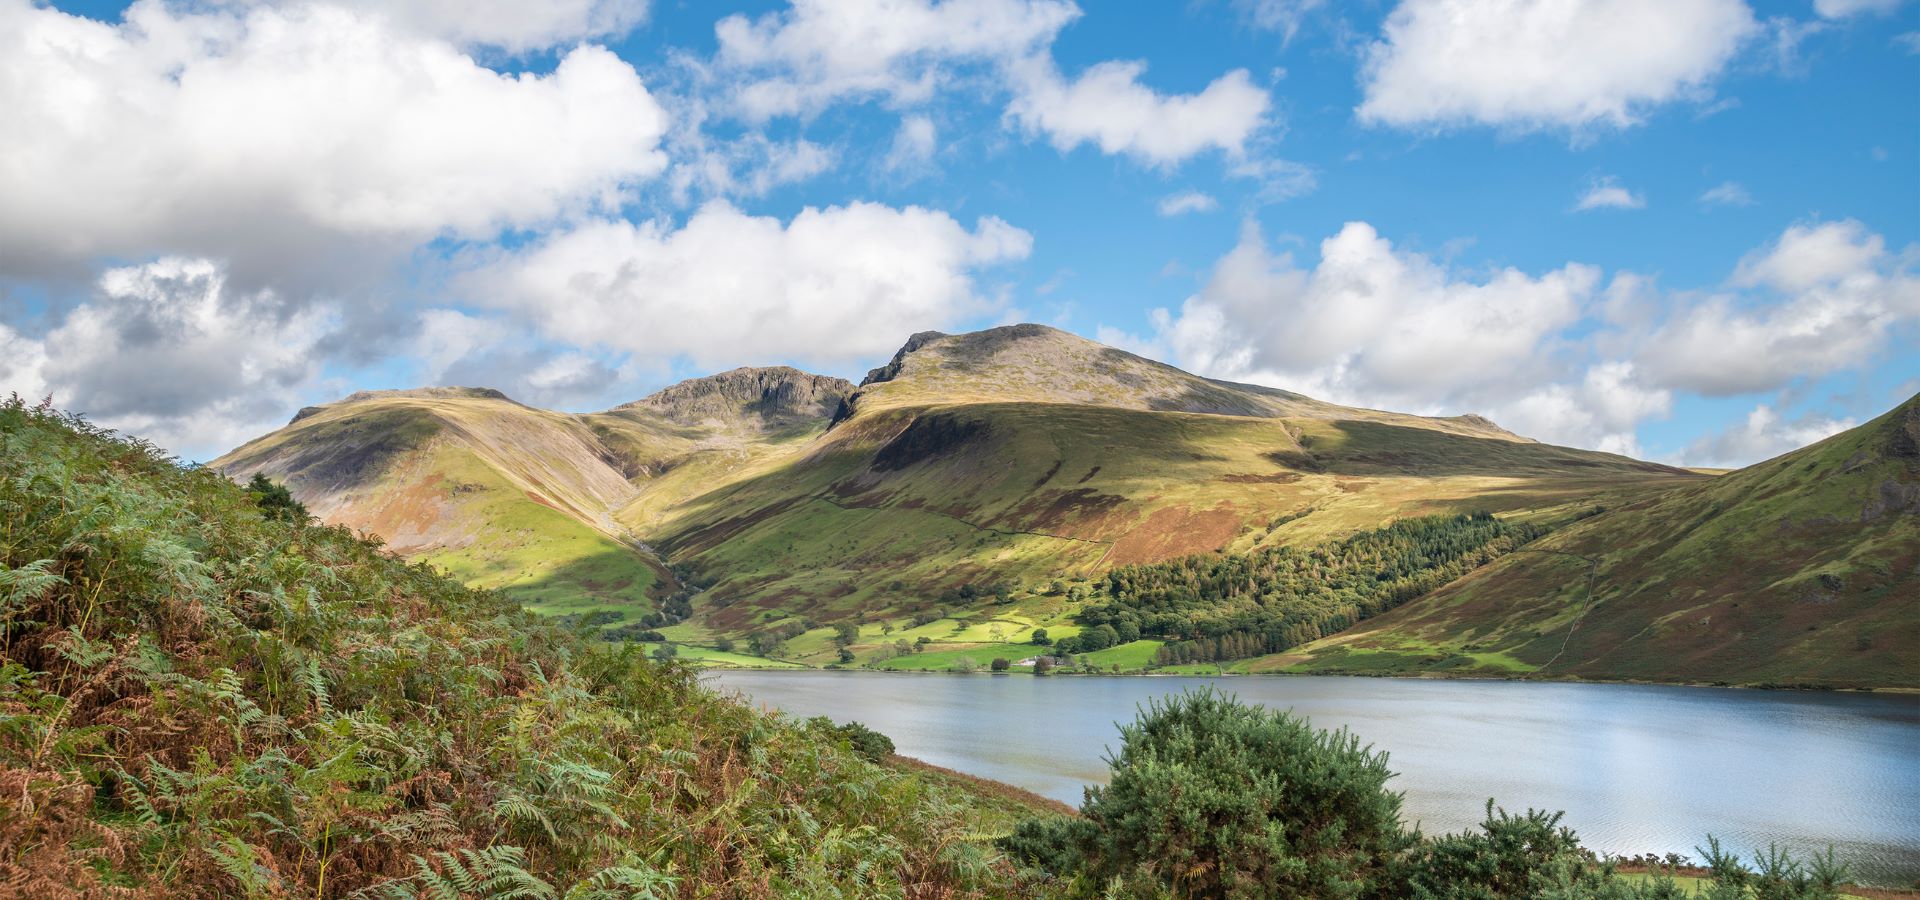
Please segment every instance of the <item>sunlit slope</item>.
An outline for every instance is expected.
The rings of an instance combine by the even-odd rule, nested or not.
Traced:
[[[716,630],[741,630],[796,612],[825,621],[894,615],[931,606],[958,588],[1035,587],[1056,579],[1096,575],[1114,565],[1277,541],[1310,542],[1414,515],[1481,509],[1564,518],[1611,492],[1641,492],[1700,477],[1616,456],[1549,446],[1520,439],[1477,417],[1436,419],[1348,409],[1280,392],[1212,382],[1050,329],[1020,326],[961,336],[918,336],[851,399],[851,412],[801,454],[759,466],[732,483],[673,507],[640,513],[645,495],[619,517],[709,585],[697,612]]]
[[[534,409],[487,388],[451,388],[366,392],[304,411],[287,427],[243,446],[213,464],[240,480],[260,471],[285,483],[323,519],[379,535],[397,552],[438,565],[476,586],[501,589],[538,610],[553,612],[615,611],[631,617],[647,611],[650,596],[668,579],[663,564],[613,513],[630,505],[642,511],[704,492],[758,461],[794,452],[822,430],[854,386],[843,380],[779,368],[741,369],[684,382],[604,413],[576,415]]]
[[[608,512],[636,493],[620,469],[620,461],[579,418],[530,408],[485,389],[438,388],[414,391],[370,392],[302,412],[288,427],[247,444],[212,464],[238,480],[260,472],[287,484],[321,519],[378,535],[396,552],[440,565],[473,586],[501,589],[536,608],[563,611],[602,607],[647,608],[649,593],[662,579],[661,566],[612,520]]]
[[[1532,671],[1546,675],[1849,686],[1920,686],[1920,398],[1915,398],[1868,424],[1752,467],[1609,508],[1467,578],[1341,635],[1246,667],[1252,670],[1412,671],[1473,668],[1471,656],[1493,654],[1514,662],[1486,671]]]

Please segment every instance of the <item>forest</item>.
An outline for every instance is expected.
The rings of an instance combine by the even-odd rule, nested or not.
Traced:
[[[1058,642],[1062,654],[1091,652],[1142,638],[1163,640],[1156,664],[1177,665],[1238,659],[1278,652],[1337,632],[1432,590],[1547,533],[1537,524],[1504,520],[1482,512],[1409,519],[1314,547],[1272,546],[1248,553],[1194,555],[1159,563],[1134,565],[1110,570],[1102,586],[1107,601],[1084,608],[1076,619],[1085,627],[1081,634]]]

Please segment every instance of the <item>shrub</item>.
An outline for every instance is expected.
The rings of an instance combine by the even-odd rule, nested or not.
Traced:
[[[1400,794],[1387,790],[1386,754],[1373,752],[1348,731],[1320,732],[1292,714],[1246,705],[1211,688],[1150,702],[1136,721],[1122,728],[1121,750],[1111,760],[1111,784],[1089,789],[1081,810],[1089,826],[1052,838],[1076,838],[1085,873],[1098,882],[1116,878],[1140,891],[1169,891],[1178,896],[1249,898],[1275,896],[1342,897],[1361,895],[1381,882],[1413,840],[1399,826]],[[1041,846],[1043,834],[1030,831],[1002,846],[1010,851]],[[1044,851],[1056,862],[1072,854],[1057,848]]]
[[[815,731],[831,738],[847,742],[856,753],[871,762],[880,762],[895,752],[895,745],[889,737],[856,721],[851,721],[838,726],[826,717],[820,716],[808,720],[807,725]]]
[[[991,661],[990,668],[992,672],[1005,672],[1009,670],[1011,666],[1010,660],[1003,658],[995,658]]]
[[[1421,844],[1409,859],[1404,894],[1418,898],[1481,898],[1485,900],[1517,900],[1542,896],[1554,889],[1577,896],[1600,888],[1611,872],[1598,865],[1592,854],[1582,849],[1573,831],[1559,826],[1561,814],[1529,809],[1524,815],[1510,815],[1489,799],[1480,831],[1441,836]]]

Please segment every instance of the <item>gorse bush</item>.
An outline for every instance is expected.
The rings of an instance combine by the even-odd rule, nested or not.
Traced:
[[[1134,723],[1123,726],[1109,786],[1088,789],[1079,818],[1053,817],[1025,820],[999,846],[1045,879],[1045,890],[1074,898],[1413,898],[1445,900],[1832,900],[1846,874],[1829,853],[1805,864],[1771,848],[1749,869],[1709,839],[1709,880],[1696,894],[1662,873],[1630,880],[1585,849],[1557,813],[1509,814],[1489,803],[1480,830],[1429,838],[1401,827],[1399,794],[1389,789],[1388,761],[1346,730],[1323,731],[1288,713],[1269,711],[1208,688],[1149,703]]]
[[[437,897],[945,897],[1019,893],[996,854],[973,841],[973,799],[941,785],[873,765],[834,739],[713,695],[680,666],[646,661],[641,647],[595,645],[421,566],[408,565],[343,529],[315,525],[277,489],[243,490],[211,472],[182,468],[149,446],[15,400],[0,405],[0,848],[0,896]]]
[[[1400,828],[1400,795],[1385,788],[1391,776],[1384,754],[1374,753],[1350,733],[1317,731],[1297,717],[1239,703],[1209,688],[1149,703],[1136,721],[1121,728],[1122,746],[1112,760],[1112,782],[1088,790],[1081,823],[1027,826],[1005,842],[1008,849],[1036,859],[1056,874],[1069,862],[1093,883],[1119,882],[1155,897],[1161,888],[1190,897],[1358,896],[1378,881],[1414,839]]]

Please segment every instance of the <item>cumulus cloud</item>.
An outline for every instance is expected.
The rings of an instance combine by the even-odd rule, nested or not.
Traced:
[[[1403,0],[1387,17],[1381,37],[1367,48],[1361,79],[1364,97],[1357,114],[1364,122],[1414,128],[1484,125],[1512,131],[1560,129],[1578,133],[1598,127],[1626,127],[1640,122],[1653,107],[1703,94],[1743,43],[1761,30],[1744,0],[1569,0],[1553,3],[1520,3],[1513,0]]]
[[[1219,202],[1210,195],[1196,190],[1187,190],[1164,197],[1158,204],[1157,208],[1160,215],[1169,217],[1193,213],[1211,212],[1219,208]]]
[[[1195,95],[1164,95],[1139,82],[1146,65],[1132,61],[1112,61],[1094,65],[1072,81],[1065,80],[1049,60],[1031,60],[1018,66],[1016,96],[1008,109],[1008,117],[1030,134],[1042,134],[1062,153],[1090,142],[1107,154],[1131,156],[1152,166],[1170,166],[1207,150],[1221,150],[1236,158],[1243,155],[1250,137],[1263,125],[1272,102],[1265,90],[1253,84],[1246,70],[1238,69],[1221,76]]]
[[[720,67],[754,76],[738,89],[734,100],[748,118],[759,121],[778,116],[815,113],[841,98],[880,97],[896,103],[922,102],[949,76],[951,66],[1020,59],[1049,44],[1061,29],[1081,14],[1075,4],[1062,0],[796,0],[790,8],[753,18],[736,13],[716,25]]]
[[[1628,189],[1619,184],[1617,178],[1609,177],[1594,180],[1576,202],[1574,209],[1581,212],[1602,209],[1615,209],[1628,210],[1644,208],[1646,204],[1644,196]]]
[[[1710,206],[1750,206],[1755,202],[1747,188],[1737,181],[1726,181],[1707,190],[1699,198],[1701,203]]]
[[[1792,226],[1771,246],[1747,257],[1737,269],[1731,287],[1753,289],[1714,293],[1673,314],[1645,339],[1640,361],[1663,383],[1709,395],[1731,395],[1776,389],[1802,377],[1821,375],[1866,363],[1885,342],[1894,327],[1920,317],[1920,277],[1914,273],[1911,255],[1887,253],[1883,239],[1853,220]]]
[[[1689,445],[1682,453],[1682,459],[1687,465],[1718,467],[1740,467],[1771,458],[1811,444],[1860,424],[1854,419],[1837,419],[1816,414],[1809,414],[1790,421],[1784,419],[1769,404],[1755,406],[1745,419],[1716,434],[1707,435]]]
[[[598,221],[558,233],[475,271],[466,283],[476,299],[528,318],[546,337],[581,347],[598,347],[660,360],[682,358],[707,368],[801,355],[813,362],[842,365],[886,354],[908,333],[949,324],[992,309],[994,300],[975,287],[978,270],[1029,255],[1032,237],[997,218],[981,218],[971,231],[941,211],[865,203],[803,210],[789,222],[746,214],[721,201],[705,205],[680,228],[657,222]]]
[[[1063,153],[1089,143],[1110,154],[1129,156],[1154,166],[1168,166],[1213,149],[1243,157],[1250,136],[1267,124],[1271,100],[1243,69],[1227,72],[1195,94],[1166,94],[1143,84],[1144,62],[1110,61],[1095,64],[1071,79],[1062,74],[1050,51],[1059,32],[1081,14],[1077,6],[1064,0],[796,0],[791,8],[754,17],[735,14],[717,24],[716,71],[738,77],[742,83],[730,88],[732,105],[747,121],[759,123],[781,116],[813,116],[835,102],[876,98],[903,109],[923,104],[964,76],[1011,96],[1005,119],[1030,135],[1044,136]]]
[[[1575,321],[1596,289],[1600,274],[1590,266],[1570,265],[1537,277],[1507,268],[1464,279],[1423,255],[1397,249],[1367,223],[1353,222],[1320,243],[1320,262],[1310,269],[1297,265],[1289,253],[1273,253],[1257,227],[1248,224],[1237,246],[1218,263],[1201,291],[1161,319],[1162,338],[1181,361],[1208,375],[1280,385],[1336,401],[1400,409],[1458,412],[1489,397],[1488,388],[1527,382],[1545,371],[1542,343]]]
[[[100,276],[91,299],[69,311],[48,334],[32,340],[0,326],[5,362],[0,362],[0,388],[32,396],[50,392],[61,407],[85,413],[96,422],[145,437],[166,448],[204,459],[280,424],[320,375],[313,347],[333,326],[334,311],[322,304],[291,305],[269,291],[232,291],[220,266],[203,259],[165,258],[144,265],[109,269]]]
[[[315,4],[198,12],[147,0],[130,7],[118,24],[90,20],[19,0],[0,0],[0,145],[7,148],[0,184],[0,267],[17,274],[78,265],[100,256],[135,258],[174,253],[229,259],[237,266],[299,263],[346,239],[400,253],[436,236],[482,237],[609,205],[666,166],[659,145],[666,117],[632,68],[605,49],[582,45],[566,52],[549,75],[508,75],[486,68],[451,43],[398,27],[387,16]]]
[[[1638,456],[1637,426],[1668,415],[1678,392],[1721,397],[1779,389],[1806,378],[1866,364],[1920,320],[1920,247],[1893,252],[1860,222],[1848,221],[1797,224],[1740,262],[1726,283],[1709,292],[1663,292],[1647,277],[1621,271],[1604,284],[1599,269],[1574,262],[1537,276],[1511,268],[1463,273],[1393,245],[1366,223],[1350,223],[1319,244],[1319,261],[1308,267],[1273,249],[1252,224],[1179,311],[1157,310],[1148,338],[1108,332],[1113,339],[1166,349],[1178,363],[1206,375],[1283,387],[1347,404],[1429,413],[1482,412],[1522,434],[1557,442]],[[1762,433],[1784,448],[1807,434],[1768,419],[1715,450],[1689,450],[1693,457],[1752,461]]]

